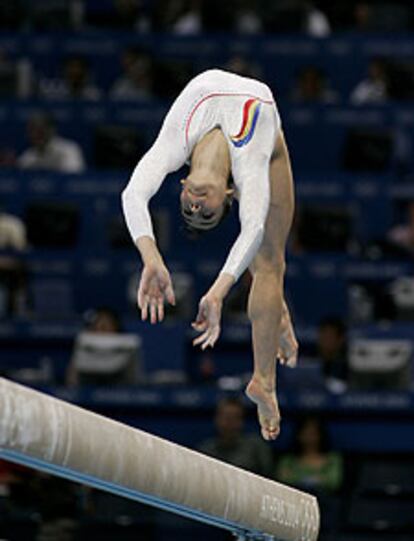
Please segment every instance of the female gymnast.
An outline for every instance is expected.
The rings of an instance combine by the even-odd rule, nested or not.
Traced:
[[[239,200],[240,233],[215,281],[201,300],[193,327],[199,334],[193,343],[204,348],[213,347],[219,336],[222,304],[231,287],[248,267],[253,276],[248,305],[248,314],[251,322],[254,358],[254,372],[246,390],[247,396],[257,405],[262,434],[266,440],[276,439],[280,429],[280,416],[276,392],[276,360],[293,367],[296,363],[298,347],[287,306],[284,300],[285,246],[294,211],[294,189],[289,156],[274,98],[269,88],[261,82],[219,70],[208,70],[191,80],[177,98],[166,116],[156,141],[139,162],[122,194],[123,208],[127,225],[142,258],[144,266],[138,290],[138,302],[143,320],[149,318],[152,324],[164,319],[164,302],[175,304],[174,293],[169,272],[157,247],[148,206],[149,199],[157,192],[168,173],[176,171],[188,161],[191,171],[182,183],[181,204],[182,216],[188,226],[196,230],[208,230],[217,226],[230,206],[233,196]],[[235,187],[229,185],[230,175]]]

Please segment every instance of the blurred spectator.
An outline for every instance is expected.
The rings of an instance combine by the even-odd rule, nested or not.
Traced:
[[[115,13],[111,19],[111,27],[141,31],[142,32],[148,31],[150,28],[150,24],[143,7],[143,0],[114,0]]]
[[[178,34],[187,35],[199,34],[203,29],[203,7],[206,4],[201,0],[161,0],[157,3],[154,15],[154,24],[157,29],[162,31],[173,32]]]
[[[260,78],[261,76],[260,69],[255,63],[248,60],[241,55],[233,55],[227,62],[223,67],[226,70],[237,74],[245,77],[256,78]]]
[[[142,379],[141,363],[139,346],[140,342],[139,338],[122,332],[120,320],[115,312],[111,308],[102,307],[87,313],[86,329],[77,336],[71,361],[67,369],[66,380],[67,385],[72,386],[89,384],[94,385],[105,385],[134,384]]]
[[[317,342],[317,350],[318,358],[322,364],[322,369],[326,383],[333,391],[341,391],[345,389],[348,374],[346,330],[344,323],[341,319],[334,317],[327,317],[319,323]]]
[[[9,254],[0,255],[0,317],[8,316],[19,314],[20,316],[26,304],[26,274],[24,264],[17,255]],[[27,247],[26,230],[23,221],[19,218],[0,211],[0,250],[11,250],[15,252],[21,252]]]
[[[110,93],[111,98],[117,100],[124,100],[147,99],[152,98],[153,86],[153,69],[151,60],[148,54],[134,47],[129,47],[122,53],[121,63],[123,74],[120,78],[115,81]]]
[[[9,249],[18,251],[22,251],[27,247],[26,230],[25,226],[22,220],[16,216],[15,216],[2,212],[0,208],[0,250]]]
[[[44,79],[39,82],[39,93],[42,98],[53,100],[59,100],[78,99],[95,101],[101,97],[101,92],[91,80],[89,65],[87,59],[81,56],[72,56],[65,59],[63,70],[63,77],[60,79]]]
[[[202,0],[188,0],[184,2],[183,11],[178,17],[172,26],[172,30],[175,34],[186,35],[190,35],[199,34],[202,30],[202,12],[201,10]]]
[[[401,224],[396,225],[389,231],[388,236],[388,240],[399,248],[402,248],[410,254],[414,256],[414,199],[408,203],[407,208],[407,215],[406,222]]]
[[[261,16],[257,7],[257,2],[254,0],[238,0],[236,4],[237,5],[237,9],[235,13],[235,30],[242,34],[256,34],[262,31],[263,27]]]
[[[279,460],[276,472],[276,480],[304,490],[315,492],[336,492],[341,488],[343,481],[343,463],[341,455],[330,451],[327,432],[325,427],[317,417],[305,417],[300,421],[296,431],[292,453],[287,454]]]
[[[41,519],[39,528],[36,537],[36,541],[74,541],[77,524],[76,519],[78,514],[79,496],[79,486],[75,484],[50,475],[40,473],[36,473],[32,483],[32,494],[33,502],[36,507]]]
[[[306,33],[315,37],[324,37],[330,34],[331,30],[329,21],[326,15],[320,9],[315,7],[314,3],[308,0],[280,0],[277,2],[269,2],[267,8],[264,12],[265,30],[272,32],[298,32]]]
[[[331,27],[328,19],[325,13],[319,9],[311,2],[304,0],[303,4],[304,8],[305,16],[304,28],[306,33],[314,37],[319,38],[328,37],[331,33]]]
[[[22,153],[18,159],[17,163],[20,168],[34,170],[38,169],[43,170],[47,170],[64,173],[80,173],[84,171],[85,167],[85,163],[82,151],[80,147],[76,142],[60,137],[56,132],[53,119],[48,115],[44,113],[35,113],[29,119],[27,129],[28,138],[30,142],[30,147]]]
[[[388,82],[385,61],[379,58],[375,58],[370,61],[368,68],[367,77],[358,83],[352,92],[350,98],[351,102],[357,105],[376,103],[382,103],[388,100]]]
[[[257,436],[244,434],[244,423],[245,411],[242,402],[236,398],[224,398],[218,403],[215,418],[216,435],[214,438],[207,440],[200,445],[199,450],[208,455],[263,476],[269,476],[272,469],[272,457],[270,449]]]
[[[396,32],[408,29],[412,23],[411,16],[412,7],[404,2],[393,1],[375,2],[359,1],[355,4],[353,13],[354,19],[354,28],[361,32],[368,32],[372,31],[383,32]]]
[[[373,15],[372,6],[366,2],[360,1],[355,4],[354,9],[354,25],[356,30],[363,32],[369,31],[373,29],[374,25],[374,19]]]
[[[335,103],[338,98],[337,94],[330,87],[323,71],[315,66],[307,66],[298,73],[296,83],[292,95],[292,101],[308,103]]]

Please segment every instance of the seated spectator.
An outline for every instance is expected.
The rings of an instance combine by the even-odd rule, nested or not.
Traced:
[[[121,60],[123,75],[115,81],[110,93],[110,97],[115,100],[127,100],[148,99],[152,97],[153,93],[153,72],[152,63],[149,55],[134,47],[130,47],[123,52]]]
[[[411,6],[405,2],[386,1],[380,2],[369,2],[362,0],[356,3],[353,9],[354,29],[364,33],[373,31],[378,32],[400,32],[408,29],[412,23],[411,16]]]
[[[328,439],[325,427],[316,417],[305,417],[300,421],[296,431],[292,452],[281,457],[278,463],[276,471],[276,480],[303,490],[319,493],[336,492],[341,488],[343,480],[343,461],[340,454],[330,451]]]
[[[95,101],[101,97],[101,92],[91,80],[91,78],[88,61],[83,56],[71,56],[65,60],[63,68],[63,77],[60,79],[44,79],[39,82],[39,93],[42,98],[53,100],[62,100],[77,99]]]
[[[331,28],[330,23],[327,17],[324,12],[319,9],[311,2],[304,0],[303,4],[305,13],[305,32],[311,36],[318,38],[328,37],[331,33]]]
[[[326,15],[319,9],[315,7],[314,3],[307,0],[280,0],[277,2],[269,2],[267,8],[264,13],[265,25],[266,30],[273,33],[280,32],[298,33],[300,32],[308,34],[315,37],[324,37],[330,34],[331,30],[329,21]]]
[[[224,66],[224,70],[232,72],[245,77],[256,78],[260,78],[261,76],[260,68],[253,62],[247,60],[244,56],[236,54],[231,57]]]
[[[108,385],[135,384],[143,380],[139,355],[140,351],[140,339],[136,336],[123,333],[119,319],[114,311],[104,306],[88,313],[86,329],[77,336],[73,353],[66,375],[66,382],[68,386],[87,385]]]
[[[296,83],[292,95],[292,100],[297,102],[306,103],[335,103],[338,99],[337,94],[330,88],[325,75],[322,70],[314,66],[307,66],[300,71],[297,77]]]
[[[355,4],[353,14],[354,22],[354,26],[355,30],[362,32],[366,32],[372,30],[374,27],[374,20],[372,7],[366,1],[360,1]]]
[[[259,34],[263,29],[263,25],[260,12],[258,14],[257,3],[255,0],[238,0],[238,8],[235,13],[235,30],[242,34]]]
[[[4,254],[0,256],[0,317],[9,316],[19,314],[24,310],[26,302],[26,273],[24,264],[19,257],[12,254]],[[23,221],[17,217],[0,211],[0,251],[4,250],[16,252],[22,252],[27,247],[26,230]]]
[[[27,130],[28,136],[31,146],[21,154],[17,161],[17,165],[22,169],[35,170],[47,170],[62,173],[80,173],[84,171],[85,165],[83,154],[81,148],[76,142],[60,137],[56,132],[53,119],[48,115],[44,113],[35,113],[29,118]]]
[[[199,0],[188,0],[184,3],[182,13],[177,18],[173,24],[171,29],[173,33],[181,35],[193,35],[201,33],[203,24],[201,7],[203,2]]]
[[[368,68],[367,77],[360,81],[353,90],[350,97],[351,102],[357,105],[383,103],[388,100],[388,82],[385,62],[379,58],[375,58],[370,61]]]
[[[244,421],[245,411],[242,402],[236,398],[224,398],[218,404],[216,411],[215,419],[216,437],[205,441],[200,445],[199,450],[208,455],[241,468],[248,470],[260,475],[267,476],[270,474],[272,467],[272,458],[271,451],[261,439],[254,435],[248,435],[244,434]]]
[[[15,216],[5,213],[0,210],[0,250],[11,249],[11,250],[22,251],[27,247],[26,230],[24,223],[21,219]]]
[[[348,375],[346,331],[345,326],[341,319],[334,317],[327,317],[319,323],[317,342],[317,352],[318,358],[322,364],[322,369],[327,386],[333,391],[341,391],[345,390]]]
[[[395,225],[389,232],[387,236],[389,241],[396,246],[403,249],[409,254],[414,255],[414,199],[408,203],[407,210],[407,215],[406,222],[401,224]]]

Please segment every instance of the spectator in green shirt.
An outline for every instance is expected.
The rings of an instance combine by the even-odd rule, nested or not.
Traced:
[[[283,456],[279,460],[276,472],[276,480],[306,490],[314,492],[336,492],[341,488],[343,477],[343,461],[340,454],[329,450],[328,437],[324,426],[317,417],[305,417],[299,424],[296,434],[294,448],[294,452]]]
[[[217,406],[215,420],[216,436],[205,441],[200,445],[199,450],[208,455],[233,465],[263,476],[268,477],[271,475],[273,468],[273,459],[271,449],[256,435],[244,433],[244,421],[245,411],[243,403],[238,398],[230,397],[222,399]]]

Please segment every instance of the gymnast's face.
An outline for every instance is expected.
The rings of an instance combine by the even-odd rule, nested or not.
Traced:
[[[227,193],[221,186],[212,182],[195,182],[189,178],[181,181],[182,185],[182,189],[180,197],[181,207],[181,212],[186,224],[192,228],[200,230],[208,230],[214,228],[219,222],[223,215]]]

